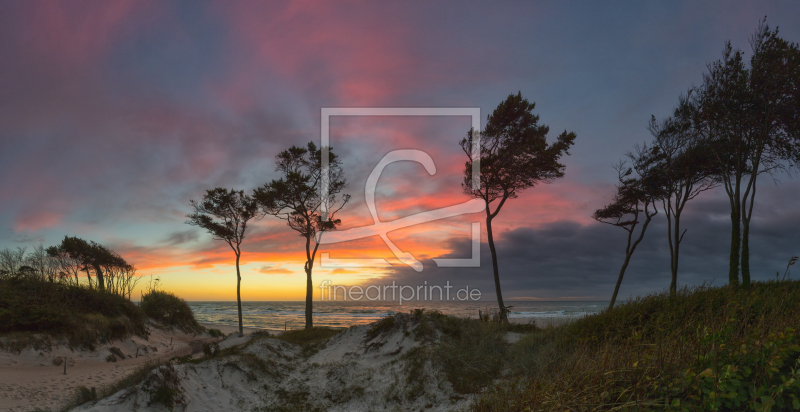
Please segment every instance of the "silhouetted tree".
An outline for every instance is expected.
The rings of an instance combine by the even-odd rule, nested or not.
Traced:
[[[305,328],[313,328],[313,296],[312,271],[321,236],[326,231],[335,230],[342,222],[333,216],[351,199],[349,194],[340,195],[347,185],[339,158],[327,147],[317,148],[313,142],[309,142],[306,148],[294,146],[278,154],[276,170],[282,174],[280,178],[265,184],[254,191],[254,196],[263,215],[271,215],[286,220],[289,227],[299,233],[305,240],[306,261],[304,267],[307,279],[305,318]],[[324,155],[328,155],[328,168],[324,171],[322,161]],[[327,182],[327,193],[323,196],[321,186]],[[323,216],[323,209],[329,213]],[[327,174],[327,180],[322,181]]]
[[[631,166],[627,166],[627,162],[621,160],[615,167],[618,173],[618,180],[617,189],[612,202],[603,208],[595,211],[592,217],[599,222],[622,228],[627,232],[627,239],[624,262],[620,270],[613,294],[609,305],[609,309],[613,308],[626,270],[633,254],[644,237],[646,231],[652,219],[658,212],[656,204],[666,195],[658,171],[657,159],[652,155],[653,151],[645,146],[636,149],[636,153],[630,153],[626,156],[630,159]],[[637,226],[639,229],[638,236],[635,236]],[[643,223],[640,218],[645,218]]]
[[[59,265],[57,261],[49,255],[43,245],[40,245],[33,248],[33,251],[26,256],[25,260],[28,266],[34,269],[35,276],[40,280],[46,280],[52,283],[58,278]]]
[[[668,226],[667,234],[670,253],[670,265],[671,273],[670,292],[673,297],[676,293],[680,246],[687,229],[681,230],[681,215],[688,201],[705,191],[717,187],[717,170],[714,166],[710,147],[701,139],[699,139],[691,125],[691,119],[682,117],[680,108],[675,111],[675,115],[660,122],[652,116],[648,129],[654,137],[651,155],[655,157],[657,164],[656,172],[660,174],[659,181],[663,186],[664,196],[661,200],[663,209],[666,215]],[[681,97],[681,103],[687,100]]]
[[[13,251],[7,248],[0,251],[0,278],[16,276],[19,274],[19,270],[25,263],[25,259],[26,247],[17,247],[17,251]]]
[[[106,292],[105,281],[104,268],[113,267],[125,267],[129,264],[117,254],[104,246],[92,241],[87,241],[81,238],[65,236],[61,243],[57,248],[52,250],[67,254],[70,258],[75,259],[81,263],[82,270],[86,271],[90,286],[92,286],[91,275],[91,271],[94,271],[97,282],[98,291]]]
[[[80,260],[71,256],[59,245],[46,248],[46,252],[50,258],[54,261],[58,269],[58,277],[61,281],[68,282],[74,278],[75,286],[79,286],[79,275],[83,267]]]
[[[800,52],[797,45],[778,37],[778,30],[770,31],[764,19],[750,41],[752,50],[749,68],[745,65],[743,53],[732,48],[730,42],[726,43],[722,58],[709,66],[701,87],[696,90],[695,97],[688,107],[692,112],[696,129],[708,141],[721,172],[720,177],[730,201],[732,229],[729,275],[730,284],[739,284],[739,266],[741,262],[741,280],[743,285],[750,285],[749,248],[749,234],[758,176],[764,173],[774,174],[776,171],[797,165],[800,160],[800,64]]]
[[[240,246],[244,239],[248,222],[256,216],[257,208],[254,199],[242,191],[230,190],[222,188],[208,190],[201,201],[190,200],[194,212],[186,216],[190,219],[185,223],[203,228],[213,235],[216,240],[224,240],[234,252],[236,257],[237,295],[239,330],[239,335],[243,336],[242,310],[240,289],[241,277],[239,265],[241,254]]]
[[[474,198],[483,199],[486,205],[486,224],[501,322],[507,322],[507,308],[504,304],[501,289],[497,256],[493,238],[492,221],[498,214],[508,199],[516,198],[518,193],[539,183],[549,183],[556,179],[564,176],[565,166],[558,162],[563,155],[569,155],[568,149],[572,146],[576,137],[574,133],[565,131],[557,137],[557,141],[549,145],[545,139],[550,127],[538,123],[539,117],[532,113],[536,103],[531,103],[520,94],[510,95],[487,118],[487,123],[483,134],[473,129],[461,140],[460,145],[468,157],[465,168],[462,186],[464,193]],[[472,164],[477,161],[480,167],[480,188],[473,188]],[[480,149],[480,159],[473,159],[473,147],[476,143]],[[489,207],[497,200],[494,211]]]

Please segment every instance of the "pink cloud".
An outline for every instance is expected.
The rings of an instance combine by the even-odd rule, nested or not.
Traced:
[[[62,222],[64,215],[58,212],[51,212],[45,211],[43,212],[27,212],[22,214],[17,217],[14,228],[15,232],[35,232],[39,230],[57,226]]]

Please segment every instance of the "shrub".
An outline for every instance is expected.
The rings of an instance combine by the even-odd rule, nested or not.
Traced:
[[[67,339],[70,345],[94,348],[95,343],[123,339],[133,334],[146,338],[147,332],[144,313],[135,304],[120,296],[102,292],[83,286],[68,285],[24,278],[8,278],[0,280],[0,333],[12,338],[6,342],[7,349],[16,345],[10,341],[19,337],[26,341],[24,334],[44,333],[54,337]]]
[[[197,323],[189,306],[184,300],[179,298],[172,293],[151,289],[141,297],[140,307],[148,317],[170,328],[177,328],[182,331],[188,333],[200,333],[205,329]]]

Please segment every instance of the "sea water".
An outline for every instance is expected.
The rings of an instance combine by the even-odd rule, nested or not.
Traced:
[[[313,301],[313,318],[315,326],[346,327],[371,323],[397,312],[408,312],[415,309],[437,310],[450,315],[477,318],[480,312],[492,314],[497,312],[497,302],[485,301],[451,302],[447,301],[405,302],[401,305],[396,302],[365,301]],[[505,304],[511,306],[509,318],[522,323],[533,321],[538,324],[565,321],[598,312],[607,306],[608,302],[544,301],[510,301]],[[267,301],[261,302],[249,301],[242,303],[243,327],[276,330],[303,328],[305,320],[305,301]],[[238,326],[237,302],[188,302],[197,320],[201,323]]]

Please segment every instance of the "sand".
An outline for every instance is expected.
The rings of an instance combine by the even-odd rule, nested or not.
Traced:
[[[152,402],[154,390],[167,381],[177,393],[174,410],[191,412],[200,411],[230,412],[257,410],[395,411],[458,411],[467,406],[472,397],[455,393],[443,372],[434,367],[425,354],[426,342],[415,340],[409,314],[397,315],[394,327],[377,336],[369,335],[369,325],[352,327],[334,336],[316,353],[310,354],[300,346],[277,339],[259,336],[238,345],[238,354],[215,358],[205,358],[197,362],[172,364],[153,371],[141,384],[120,391],[106,398],[80,406],[74,411],[87,412],[136,411],[165,411],[164,406]],[[168,380],[159,377],[172,376]]]
[[[148,340],[135,336],[123,341],[116,341],[103,345],[99,345],[94,351],[82,350],[72,350],[66,347],[53,347],[50,351],[27,349],[18,354],[0,351],[0,411],[30,411],[36,408],[56,410],[66,403],[78,386],[82,386],[99,388],[112,383],[128,375],[145,362],[193,354],[202,354],[202,343],[220,341],[206,334],[194,335],[151,327],[151,333]],[[107,361],[113,347],[119,349],[125,357],[114,362]],[[238,328],[216,325],[204,325],[218,329],[225,333],[238,332]],[[224,343],[226,347],[246,340],[234,335]],[[67,358],[65,376],[63,358]],[[254,329],[248,329],[245,333],[250,333]]]

